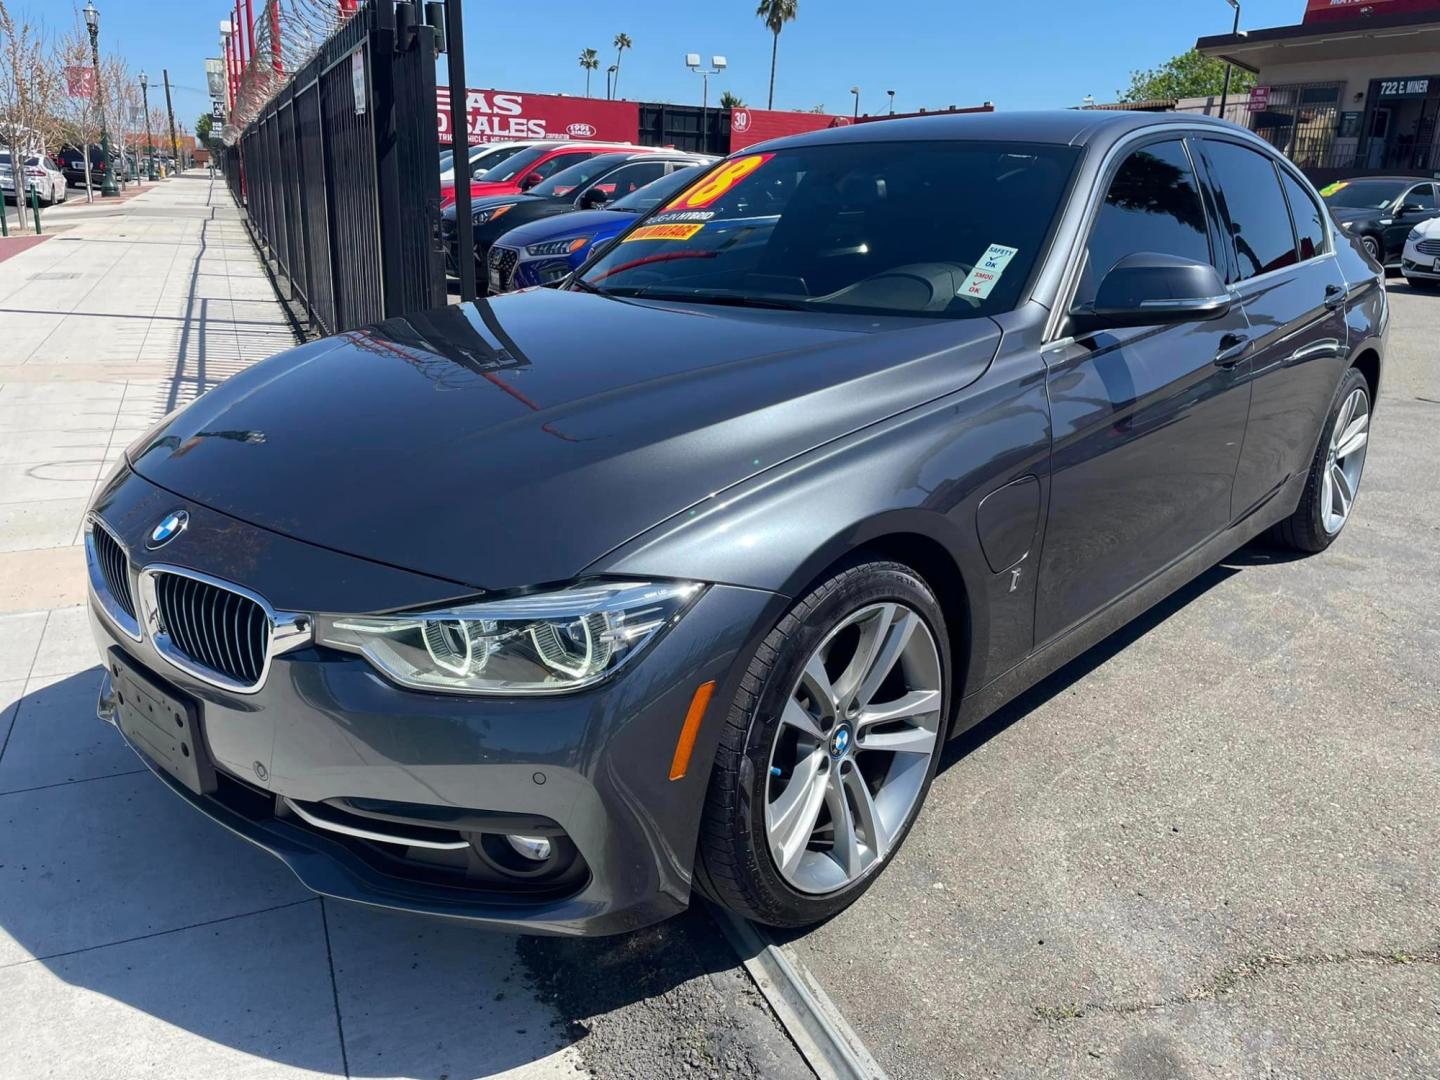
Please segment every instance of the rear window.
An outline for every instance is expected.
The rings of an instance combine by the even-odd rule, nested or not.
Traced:
[[[937,141],[827,144],[740,155],[719,164],[630,230],[583,275],[586,285],[613,295],[767,307],[965,318],[1013,309],[1046,243],[1078,158],[1078,150],[1065,146],[1003,142]]]

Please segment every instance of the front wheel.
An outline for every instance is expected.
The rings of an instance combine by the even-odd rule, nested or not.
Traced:
[[[1346,373],[1334,398],[1324,431],[1311,466],[1299,505],[1291,517],[1275,526],[1271,536],[1283,546],[1309,553],[1323,551],[1337,538],[1350,517],[1363,473],[1368,447],[1368,438],[1372,404],[1368,383],[1358,369],[1351,368]]]
[[[1365,251],[1375,260],[1383,264],[1380,242],[1374,237],[1366,235],[1360,237],[1360,242]]]
[[[934,773],[949,706],[949,644],[938,603],[926,583],[910,567],[891,561],[863,561],[840,571],[798,601],[758,648],[727,716],[708,791],[696,868],[696,883],[715,900],[745,917],[774,926],[803,926],[828,918],[858,899],[900,847],[922,805]]]

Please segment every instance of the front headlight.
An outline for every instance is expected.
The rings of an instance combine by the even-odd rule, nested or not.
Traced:
[[[402,685],[418,689],[477,694],[543,694],[577,690],[603,680],[638,653],[680,617],[704,588],[696,583],[601,582],[527,596],[466,604],[441,610],[382,616],[318,616],[315,635],[319,643],[363,655],[385,675]]]
[[[1407,243],[1414,243],[1420,241],[1422,238],[1422,231],[1418,226],[1413,228],[1407,236]]]
[[[573,254],[590,242],[591,236],[576,236],[570,239],[553,241],[528,245],[526,251],[528,255],[537,257],[544,256],[561,256]]]
[[[506,204],[497,207],[478,210],[473,213],[473,222],[478,225],[486,223],[502,216],[517,204]]]

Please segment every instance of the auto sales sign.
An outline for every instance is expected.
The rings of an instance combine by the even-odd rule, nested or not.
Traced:
[[[638,138],[639,119],[638,106],[635,102],[619,101],[471,88],[467,92],[468,135],[470,143],[542,139],[564,139],[633,142]],[[452,120],[448,87],[438,87],[437,92],[437,118],[440,142],[451,143]]]

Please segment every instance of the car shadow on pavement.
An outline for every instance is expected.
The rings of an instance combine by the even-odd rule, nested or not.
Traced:
[[[1241,548],[1098,643],[967,731],[946,742],[936,773],[943,772],[1082,679],[1206,593],[1246,567],[1289,561],[1297,555],[1268,547],[1259,539]]]

